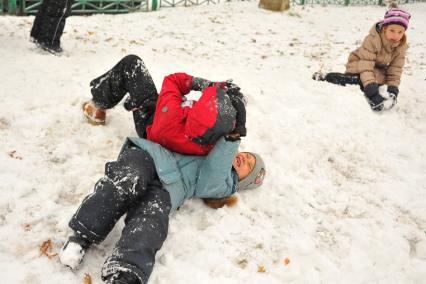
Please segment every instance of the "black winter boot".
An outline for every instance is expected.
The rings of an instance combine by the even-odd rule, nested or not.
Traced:
[[[35,40],[35,42],[36,46],[43,50],[44,50],[48,52],[56,55],[60,54],[63,50],[62,49],[59,45],[54,45],[47,43]]]
[[[326,73],[320,72],[322,71],[318,71],[314,73],[313,72],[312,78],[313,80],[320,81],[325,81],[325,79]]]
[[[145,283],[140,283],[140,281],[135,275],[131,273],[121,272],[117,272],[109,277],[105,282],[107,284],[143,284]]]

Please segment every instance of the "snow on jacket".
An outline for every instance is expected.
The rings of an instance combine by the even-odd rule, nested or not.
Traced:
[[[170,195],[172,206],[172,211],[177,209],[185,200],[194,196],[201,198],[222,198],[231,195],[235,192],[238,181],[238,177],[236,173],[232,168],[232,163],[236,155],[240,143],[239,141],[233,142],[226,141],[223,137],[219,139],[214,147],[207,156],[184,155],[170,151],[158,144],[141,138],[134,138],[128,137],[124,145],[121,152],[131,144],[145,150],[150,154],[154,161],[156,170],[161,182]]]
[[[198,101],[191,101],[191,104],[184,104],[185,96],[191,91],[192,83],[192,76],[182,73],[175,73],[165,77],[163,83],[158,99],[154,117],[153,124],[147,127],[147,139],[155,142],[174,152],[192,155],[205,155],[210,152],[217,140],[222,136],[230,132],[235,127],[236,112],[228,96],[222,88],[218,87],[208,87],[204,89],[200,98]]]
[[[405,61],[405,55],[408,48],[406,41],[406,34],[399,42],[394,43],[386,39],[384,32],[381,27],[381,22],[377,22],[372,28],[360,47],[354,51],[350,53],[346,67],[346,73],[360,74],[360,78],[364,87],[371,83],[375,82],[379,84],[385,84],[391,86],[399,86],[402,72]]]

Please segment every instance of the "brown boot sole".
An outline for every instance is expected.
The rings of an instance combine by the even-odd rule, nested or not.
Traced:
[[[86,106],[88,103],[89,102],[84,102],[82,105],[83,114],[87,121],[89,123],[93,125],[105,125],[105,112],[103,115],[104,119],[102,120],[97,120],[92,117],[94,115],[89,115],[86,111]],[[106,112],[103,110],[99,110],[99,109],[95,111],[97,112],[99,111]],[[92,110],[92,113],[94,109],[92,106],[88,106],[92,108],[91,112]]]

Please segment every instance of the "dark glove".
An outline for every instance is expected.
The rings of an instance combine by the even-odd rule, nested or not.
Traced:
[[[226,92],[229,97],[232,104],[237,113],[236,114],[236,122],[234,130],[230,133],[238,133],[240,137],[243,137],[247,135],[247,132],[245,124],[246,124],[246,100],[243,94],[239,91],[240,89],[237,85],[233,84]]]
[[[247,130],[245,125],[246,123],[246,106],[245,99],[242,93],[238,92],[238,94],[236,95],[229,95],[232,104],[237,113],[236,116],[236,122],[234,130],[231,132],[236,133],[237,133],[242,137],[246,136],[247,134]]]
[[[223,82],[214,82],[213,85],[222,88],[226,93],[230,99],[233,106],[237,113],[236,116],[236,124],[234,130],[229,134],[239,134],[238,139],[247,135],[247,131],[245,126],[246,122],[246,109],[245,107],[247,102],[244,96],[240,91],[240,87],[236,84],[232,82],[232,78]]]
[[[206,88],[212,85],[212,82],[206,79],[205,79],[198,77],[193,77],[192,79],[192,83],[191,90],[198,91],[202,91]]]
[[[398,87],[394,86],[388,86],[387,88],[387,92],[394,95],[394,96],[396,99],[399,93],[399,91]]]
[[[226,93],[230,96],[242,96],[242,94],[240,92],[241,88],[239,86],[232,82],[232,79],[225,81],[225,89]]]
[[[209,85],[211,86],[215,86],[225,90],[226,93],[231,94],[235,94],[239,92],[240,91],[240,87],[234,83],[233,84],[233,79],[229,79],[225,81],[215,82],[213,82]]]
[[[384,105],[383,109],[385,110],[389,110],[393,108],[397,103],[397,98],[399,91],[398,87],[394,86],[388,86],[387,89],[387,93],[388,91],[389,98],[385,100],[386,101],[382,104]]]
[[[387,89],[387,91],[389,95],[390,99],[392,99],[393,100],[392,105],[389,109],[396,105],[397,101],[397,96],[398,98],[399,91],[398,87],[394,86],[388,86]]]
[[[365,87],[364,92],[370,106],[373,111],[381,111],[383,108],[383,103],[384,99],[379,93],[379,87],[377,83],[370,83]]]

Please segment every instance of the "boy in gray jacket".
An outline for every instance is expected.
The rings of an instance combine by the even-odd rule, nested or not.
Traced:
[[[66,243],[60,256],[61,262],[73,269],[77,269],[83,258],[85,253],[93,243],[98,244],[103,241],[122,215],[126,214],[125,225],[122,234],[113,251],[104,264],[102,270],[102,279],[107,283],[147,283],[155,261],[155,255],[167,237],[169,214],[177,209],[187,199],[193,197],[218,199],[230,196],[238,190],[258,188],[262,183],[265,175],[265,164],[258,154],[247,152],[237,153],[240,141],[233,139],[229,141],[222,137],[207,156],[196,156],[184,155],[169,151],[160,145],[142,138],[127,138],[116,161],[105,164],[105,176],[95,184],[94,192],[86,197],[68,224],[73,232]]]

